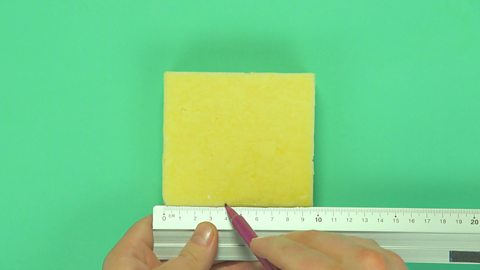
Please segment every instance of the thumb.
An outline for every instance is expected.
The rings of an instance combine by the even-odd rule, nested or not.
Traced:
[[[196,228],[194,233],[191,238],[178,256],[161,265],[157,270],[183,269],[198,270],[207,270],[211,268],[217,254],[218,236],[217,231],[214,225],[208,222],[201,222]]]

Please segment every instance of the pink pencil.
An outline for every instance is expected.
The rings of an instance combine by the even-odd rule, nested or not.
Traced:
[[[225,208],[232,224],[232,225],[236,231],[244,241],[249,248],[252,240],[258,236],[244,218],[236,213],[237,212],[225,203]],[[259,261],[263,266],[264,270],[276,270],[278,269],[274,266],[266,259],[257,257]]]

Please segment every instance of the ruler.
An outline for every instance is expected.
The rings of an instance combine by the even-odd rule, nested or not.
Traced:
[[[260,237],[284,234],[293,231],[315,230],[341,233],[375,240],[381,247],[394,251],[407,262],[420,263],[463,263],[480,264],[480,209],[438,209],[416,208],[355,208],[333,207],[280,208],[232,207],[244,217]],[[248,261],[256,259],[233,229],[223,207],[191,207],[169,206],[154,206],[153,211],[153,222],[154,252],[159,259],[164,260],[176,257],[190,237],[198,223],[208,221],[214,224],[219,231],[219,243],[217,257],[217,261]]]

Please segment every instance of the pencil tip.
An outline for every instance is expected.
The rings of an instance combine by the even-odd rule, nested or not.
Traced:
[[[238,215],[232,208],[225,203],[225,207],[227,214],[229,218],[233,218],[234,216]]]

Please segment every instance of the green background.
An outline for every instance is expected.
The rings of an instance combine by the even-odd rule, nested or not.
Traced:
[[[330,206],[424,207],[479,208],[480,170],[480,1],[438,0],[422,1],[190,1],[0,1],[0,135],[1,269],[98,269],[108,251],[130,225],[151,211],[153,205],[161,203],[162,107],[163,71],[230,71],[313,72],[317,75],[315,157],[315,205]],[[410,269],[477,269],[478,266],[411,265]]]

